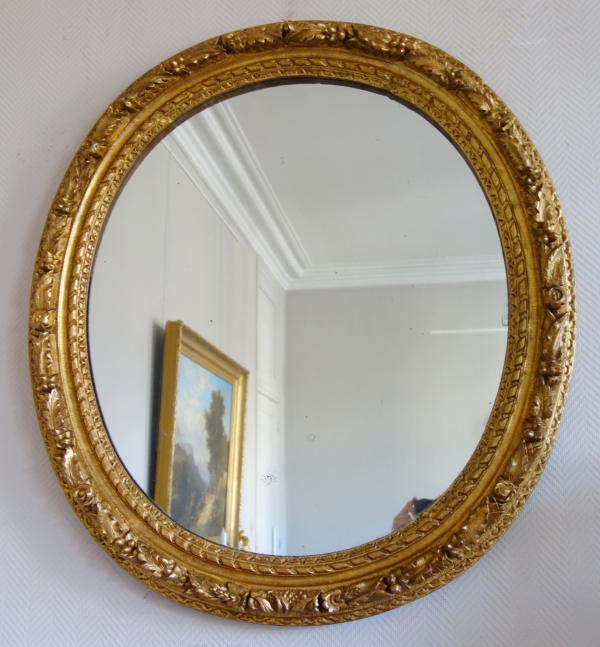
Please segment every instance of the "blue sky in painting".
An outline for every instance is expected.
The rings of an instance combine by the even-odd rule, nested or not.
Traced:
[[[212,391],[220,390],[225,402],[224,424],[226,435],[230,438],[232,391],[232,385],[187,357],[181,354],[179,364],[176,407],[176,422],[175,441],[184,446],[189,445],[193,448],[194,456],[203,478],[209,484],[209,476],[208,467],[209,455],[206,445],[206,434],[204,426],[204,412],[210,405]]]

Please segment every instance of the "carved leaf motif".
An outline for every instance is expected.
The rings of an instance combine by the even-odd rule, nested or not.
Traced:
[[[40,376],[53,376],[57,374],[56,355],[56,341],[54,333],[44,332],[36,334],[31,340],[32,359],[35,364],[36,370]],[[44,319],[44,310],[34,318],[37,322],[40,318]],[[46,384],[46,389],[50,386]]]
[[[96,510],[98,524],[99,524],[102,535],[112,543],[118,538],[122,536],[128,529],[121,526],[121,525],[108,508],[101,503],[98,503]]]
[[[163,63],[161,67],[167,75],[176,76],[186,76],[190,74],[190,70],[188,66],[192,61],[186,61],[184,57],[180,56],[178,57],[174,57]]]
[[[288,613],[292,607],[294,603],[298,600],[299,596],[298,592],[288,591],[284,591],[282,592],[270,592],[270,597],[276,613]]]
[[[464,91],[464,95],[485,117],[495,111],[495,103],[492,97],[473,89]]]
[[[51,272],[48,272],[41,275],[38,280],[34,292],[34,303],[36,308],[40,310],[49,309],[53,307],[55,298],[55,293],[53,289],[55,273]]]
[[[532,168],[533,162],[530,152],[527,148],[523,146],[521,142],[509,136],[504,136],[500,139],[511,160],[515,165],[516,169],[522,172],[526,171]]]
[[[211,599],[213,596],[210,589],[211,583],[205,578],[196,576],[191,574],[189,578],[187,593],[201,597]]]
[[[542,185],[537,194],[537,200],[535,204],[536,210],[536,222],[541,223],[545,222],[554,223],[560,218],[560,211],[558,206],[556,197],[547,185]]]
[[[529,444],[539,442],[542,440],[545,428],[544,419],[548,414],[547,408],[543,406],[544,394],[539,388],[538,392],[534,395],[527,420],[522,435],[525,442]],[[542,412],[544,412],[544,417],[541,416]]]
[[[143,102],[138,92],[133,91],[129,91],[120,98],[119,101],[121,108],[127,112],[134,113],[138,112],[143,106]]]
[[[160,578],[182,587],[187,583],[188,579],[186,570],[177,565],[174,560],[166,558],[156,551],[139,545],[136,558],[141,565],[142,569],[157,578]]]
[[[224,58],[225,52],[223,48],[216,42],[214,44],[209,42],[201,45],[201,46],[193,48],[191,55],[186,64],[194,67],[204,62],[211,60]]]
[[[61,473],[64,479],[69,485],[74,486],[83,482],[84,481],[84,477],[81,471],[75,454],[72,447],[70,446],[65,449],[60,462],[60,467]]]
[[[415,52],[408,55],[407,58],[411,62],[417,67],[421,68],[431,76],[438,77],[441,82],[447,84],[449,79],[450,71],[448,66],[445,62],[441,61],[434,55],[426,56],[421,55]]]
[[[493,492],[494,498],[486,498],[483,504],[479,505],[458,532],[451,536],[446,543],[439,547],[435,559],[432,564],[433,573],[443,569],[444,558],[454,561],[467,558],[470,554],[474,554],[478,552],[480,538],[497,520],[500,516],[502,511],[495,497],[504,495],[507,486],[512,494],[512,485],[501,479],[494,488]]]
[[[567,315],[565,314],[548,323],[544,336],[546,342],[543,354],[543,364],[542,368],[544,377],[558,377],[562,372],[560,365],[560,361],[564,344],[564,336],[567,324],[569,320]]]
[[[113,143],[120,128],[122,116],[112,105],[102,116],[95,125],[91,136],[97,141],[108,147]]]
[[[100,160],[106,153],[108,148],[105,144],[98,141],[93,137],[90,137],[84,141],[80,150],[81,154],[86,158],[91,157]]]
[[[313,44],[318,45],[323,43],[334,44],[342,44],[348,37],[348,25],[341,23],[334,24],[321,22],[304,22],[299,25],[292,23],[284,23],[283,28],[283,35],[287,44],[292,45],[309,45]],[[352,30],[351,35],[355,32]]]
[[[283,42],[283,24],[278,25],[268,25],[256,28],[251,28],[221,36],[218,41],[218,45],[224,49],[227,53],[238,53],[246,51],[258,51],[270,49]]]
[[[543,273],[544,285],[548,287],[555,286],[562,286],[565,282],[565,277],[564,248],[562,244],[550,249],[545,245],[542,249],[544,257],[545,265]]]
[[[264,613],[271,614],[275,612],[275,608],[271,602],[265,594],[258,593],[256,594],[251,594],[248,600],[248,609],[252,611],[259,611]]]
[[[352,45],[355,41],[360,43],[361,47],[369,49],[392,58],[400,58],[406,55],[410,48],[409,41],[405,36],[400,34],[366,26],[356,26],[354,29],[355,38],[351,38],[349,44]]]
[[[54,215],[57,216],[48,221],[46,229],[44,233],[44,237],[48,242],[50,249],[54,256],[59,256],[63,251],[66,244],[66,234],[69,221],[67,217],[62,213],[57,214],[55,209]],[[62,204],[63,202],[62,197],[57,204]]]
[[[320,612],[319,603],[319,593],[309,594],[303,591],[298,597],[296,601],[291,604],[290,612],[296,614],[317,614]]]
[[[61,412],[61,406],[60,397],[57,390],[53,390],[47,394],[45,403],[44,416],[45,421],[49,428],[56,434],[58,430],[62,427]]]
[[[381,577],[381,578],[368,587],[366,592],[362,595],[352,600],[352,603],[361,605],[379,601],[390,596],[391,592],[389,589],[389,576]]]
[[[227,587],[229,595],[230,605],[234,606],[240,610],[245,608],[247,603],[248,596],[250,595],[249,591],[244,587],[235,583],[228,582]]]
[[[528,467],[528,456],[525,444],[521,441],[517,449],[506,464],[503,474],[504,479],[514,484],[518,484],[522,476],[526,471]]]
[[[402,568],[398,575],[400,580],[411,585],[420,583],[433,576],[440,568],[442,563],[443,553],[440,547],[431,547],[433,548],[419,556],[411,563],[406,567]]]
[[[489,512],[488,503],[484,506],[480,506],[468,520],[466,524],[462,526],[458,534],[460,539],[460,543],[465,549],[471,550],[476,545],[479,538],[487,528],[489,523],[488,516]]]
[[[73,215],[74,211],[78,206],[83,195],[84,189],[88,182],[91,175],[95,169],[98,160],[92,153],[90,149],[91,141],[86,139],[67,173],[67,175],[59,190],[58,199],[55,203],[54,211],[59,216],[69,216]]]
[[[288,613],[295,602],[296,602],[300,595],[296,592],[290,591],[284,591],[282,592],[270,592],[270,597],[277,613]]]
[[[190,74],[194,68],[212,59],[223,58],[227,53],[216,43],[207,42],[199,45],[186,52],[186,56],[177,56],[164,62],[128,88],[99,120],[95,127],[88,147],[81,152],[85,154],[101,158],[121,130],[123,120],[127,121],[131,115],[138,112],[161,92],[162,88]]]
[[[186,584],[186,593],[202,598],[208,601],[216,602],[242,610],[246,608],[250,593],[247,589],[239,585],[227,582],[219,582],[213,581],[205,577],[200,577],[190,574]]]

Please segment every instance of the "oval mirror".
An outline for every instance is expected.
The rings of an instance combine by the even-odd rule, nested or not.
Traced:
[[[92,535],[119,564],[154,590],[183,604],[224,617],[271,624],[325,624],[367,617],[424,596],[465,571],[501,537],[526,501],[548,459],[564,403],[574,354],[575,310],[570,246],[558,198],[542,160],[514,115],[476,74],[442,51],[407,35],[358,24],[306,21],[266,25],[227,34],[192,47],[148,71],[111,104],[80,147],[60,186],[46,222],[34,270],[30,323],[30,356],[35,402],[49,457],[70,503]]]
[[[100,244],[92,277],[89,312],[90,359],[101,412],[117,452],[133,478],[174,520],[201,536],[236,547],[241,539],[251,551],[281,555],[305,555],[339,551],[378,538],[399,527],[440,496],[465,466],[484,431],[498,389],[506,350],[508,306],[502,250],[492,212],[473,172],[453,143],[419,113],[386,95],[348,86],[312,83],[262,87],[215,104],[180,124],[144,158],[117,199]],[[182,321],[185,339],[192,345],[194,333],[248,371],[242,394],[201,354],[181,354],[164,343],[167,322]],[[236,397],[247,411],[236,421],[231,408]],[[164,418],[167,407],[176,410],[170,421]],[[178,362],[173,382],[169,362]]]

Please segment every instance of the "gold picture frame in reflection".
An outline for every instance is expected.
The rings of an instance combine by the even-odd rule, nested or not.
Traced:
[[[238,547],[240,494],[248,371],[241,366],[180,321],[170,321],[166,323],[154,501],[175,521],[192,532],[217,543]]]

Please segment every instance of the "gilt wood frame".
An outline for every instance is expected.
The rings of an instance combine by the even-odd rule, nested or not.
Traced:
[[[523,128],[502,101],[468,68],[439,49],[406,35],[364,25],[317,21],[280,23],[242,30],[208,40],[171,58],[143,75],[112,103],[85,140],[68,169],[48,215],[34,270],[30,323],[30,357],[35,402],[46,447],[64,493],[91,534],[123,568],[155,590],[183,604],[224,617],[269,624],[293,625],[335,623],[364,617],[407,603],[449,582],[481,557],[505,532],[531,492],[549,456],[561,413],[573,362],[575,314],[571,252],[561,208],[547,170]],[[463,153],[479,179],[496,219],[506,262],[510,314],[507,353],[499,389],[485,433],[470,461],[445,494],[411,524],[382,538],[348,550],[319,556],[289,557],[259,555],[219,546],[189,533],[166,517],[136,486],[117,457],[101,419],[90,373],[86,324],[89,281],[102,228],[123,179],[152,143],[186,114],[228,93],[258,82],[310,78],[348,82],[387,92],[414,106],[441,128]]]
[[[240,529],[239,524],[243,445],[245,426],[246,403],[248,371],[180,321],[167,321],[165,329],[165,342],[162,381],[162,388],[156,468],[156,482],[153,500],[169,515],[171,499],[171,485],[176,413],[176,401],[178,385],[179,359],[182,354],[231,384],[233,392],[231,413],[225,525],[229,546],[238,547]]]

